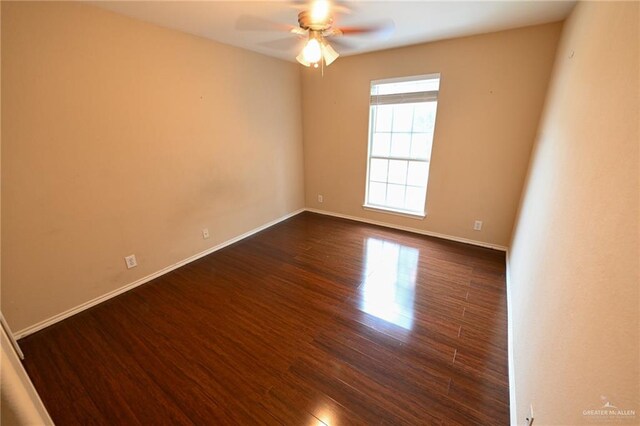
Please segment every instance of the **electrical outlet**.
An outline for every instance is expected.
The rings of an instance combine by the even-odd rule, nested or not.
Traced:
[[[124,258],[126,263],[127,268],[130,269],[137,266],[137,262],[136,258],[134,254],[127,256]]]
[[[483,222],[479,220],[476,220],[474,223],[473,229],[477,231],[480,231],[482,228]]]
[[[530,411],[528,415],[525,420],[526,420],[526,426],[532,426],[534,421],[534,416],[533,407],[531,403],[530,407]]]
[[[208,239],[210,236],[208,228],[204,228],[203,230],[202,228],[202,235],[203,239]]]
[[[323,195],[319,194],[318,193],[317,199],[319,203],[323,203]]]

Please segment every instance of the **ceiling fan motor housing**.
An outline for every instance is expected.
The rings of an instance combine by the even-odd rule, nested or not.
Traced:
[[[299,13],[298,18],[299,26],[303,29],[313,31],[325,31],[331,28],[333,20],[329,15],[324,19],[320,21],[314,21],[308,11],[304,11]]]

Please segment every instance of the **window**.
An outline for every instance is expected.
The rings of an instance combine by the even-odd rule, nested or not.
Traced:
[[[364,207],[424,217],[427,186],[430,161],[435,123],[440,76],[435,74],[425,76],[380,80],[371,82],[369,142],[366,195]]]

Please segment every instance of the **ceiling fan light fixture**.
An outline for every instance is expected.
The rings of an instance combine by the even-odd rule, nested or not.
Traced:
[[[296,57],[296,60],[302,65],[308,67],[311,65],[304,57],[304,56],[303,52],[299,52],[301,53]]]
[[[326,66],[328,66],[332,63],[339,57],[339,53],[335,51],[331,45],[323,39],[322,46],[323,58]]]
[[[308,67],[312,66],[317,68],[321,60],[327,66],[334,62],[339,56],[339,55],[322,35],[312,32],[304,48],[296,58],[297,61],[301,64]]]
[[[316,37],[310,37],[307,43],[302,52],[304,59],[309,63],[317,63],[322,57],[322,48]]]

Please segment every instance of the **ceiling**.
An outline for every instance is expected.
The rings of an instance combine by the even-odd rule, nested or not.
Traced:
[[[334,25],[341,26],[363,25],[392,20],[395,25],[395,31],[386,37],[358,36],[340,37],[351,45],[336,49],[342,55],[350,55],[443,39],[496,31],[562,20],[568,16],[576,1],[516,1],[358,1],[340,2],[349,8],[351,12],[334,14]],[[91,2],[96,6],[138,19],[267,55],[293,61],[301,46],[288,42],[297,37],[285,31],[251,31],[237,29],[250,18],[255,21],[266,20],[289,25],[297,25],[297,17],[302,1],[177,1],[107,1]]]

